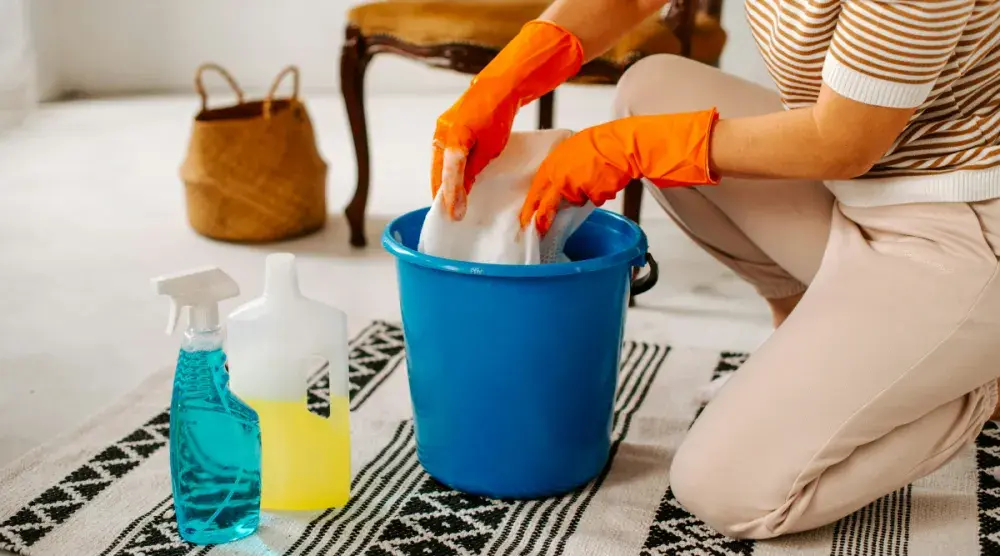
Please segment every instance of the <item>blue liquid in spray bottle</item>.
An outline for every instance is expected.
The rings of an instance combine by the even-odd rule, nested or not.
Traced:
[[[170,416],[170,463],[175,515],[180,536],[193,544],[218,544],[233,541],[253,534],[259,526],[261,490],[261,441],[258,414],[230,391],[222,331],[218,315],[218,301],[238,295],[238,285],[220,269],[210,268],[155,279],[158,292],[172,297],[173,302],[168,333],[176,326],[178,308],[187,307],[190,321],[179,354],[174,380]]]

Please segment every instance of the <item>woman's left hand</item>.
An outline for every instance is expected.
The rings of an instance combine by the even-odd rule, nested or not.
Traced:
[[[589,201],[598,206],[613,198],[633,179],[646,178],[659,187],[713,185],[718,182],[709,169],[709,145],[713,127],[718,118],[716,109],[692,113],[629,117],[582,130],[557,146],[542,163],[534,178],[520,215],[521,229],[526,228],[534,218],[535,226],[542,236],[548,231],[563,200],[579,207]]]

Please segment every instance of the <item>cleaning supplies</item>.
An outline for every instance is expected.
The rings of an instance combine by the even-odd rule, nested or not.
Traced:
[[[290,254],[270,254],[266,260],[265,288],[263,296],[240,307],[229,316],[229,351],[233,390],[260,414],[263,444],[263,482],[262,507],[271,510],[312,510],[343,506],[348,501],[350,489],[350,455],[348,365],[349,354],[346,315],[337,309],[304,297],[299,290],[294,256]],[[308,375],[324,365],[328,368],[330,411],[329,419],[308,412],[306,396]]]
[[[455,221],[448,214],[444,199],[450,186],[446,184],[438,191],[424,221],[419,239],[418,250],[423,253],[448,259],[489,264],[539,264],[568,261],[563,251],[566,240],[596,208],[589,203],[581,207],[569,206],[558,212],[551,232],[541,239],[534,225],[521,230],[519,216],[536,170],[551,150],[574,134],[570,130],[550,130],[512,133],[503,152],[482,171],[468,196],[464,219]]]
[[[196,544],[219,544],[248,536],[257,530],[260,516],[261,479],[261,435],[257,414],[229,391],[222,330],[219,320],[218,302],[239,295],[238,285],[219,268],[211,267],[153,279],[158,294],[170,296],[172,302],[167,333],[174,332],[180,310],[187,308],[189,323],[184,335],[175,372],[170,412],[170,468],[176,520],[181,538]]]

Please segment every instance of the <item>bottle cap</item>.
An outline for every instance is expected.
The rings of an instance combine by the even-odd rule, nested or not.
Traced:
[[[202,330],[212,330],[219,327],[218,303],[222,300],[238,296],[240,292],[237,284],[228,274],[216,267],[205,267],[159,277],[152,280],[158,294],[170,296],[171,305],[166,333],[170,334],[175,330],[181,309],[188,308],[189,329]]]

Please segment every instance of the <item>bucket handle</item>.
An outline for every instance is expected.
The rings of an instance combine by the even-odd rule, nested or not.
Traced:
[[[631,282],[631,288],[630,292],[633,297],[646,292],[653,288],[656,284],[659,276],[657,263],[649,251],[645,252],[645,260],[649,267],[649,271],[645,275],[634,278]]]

